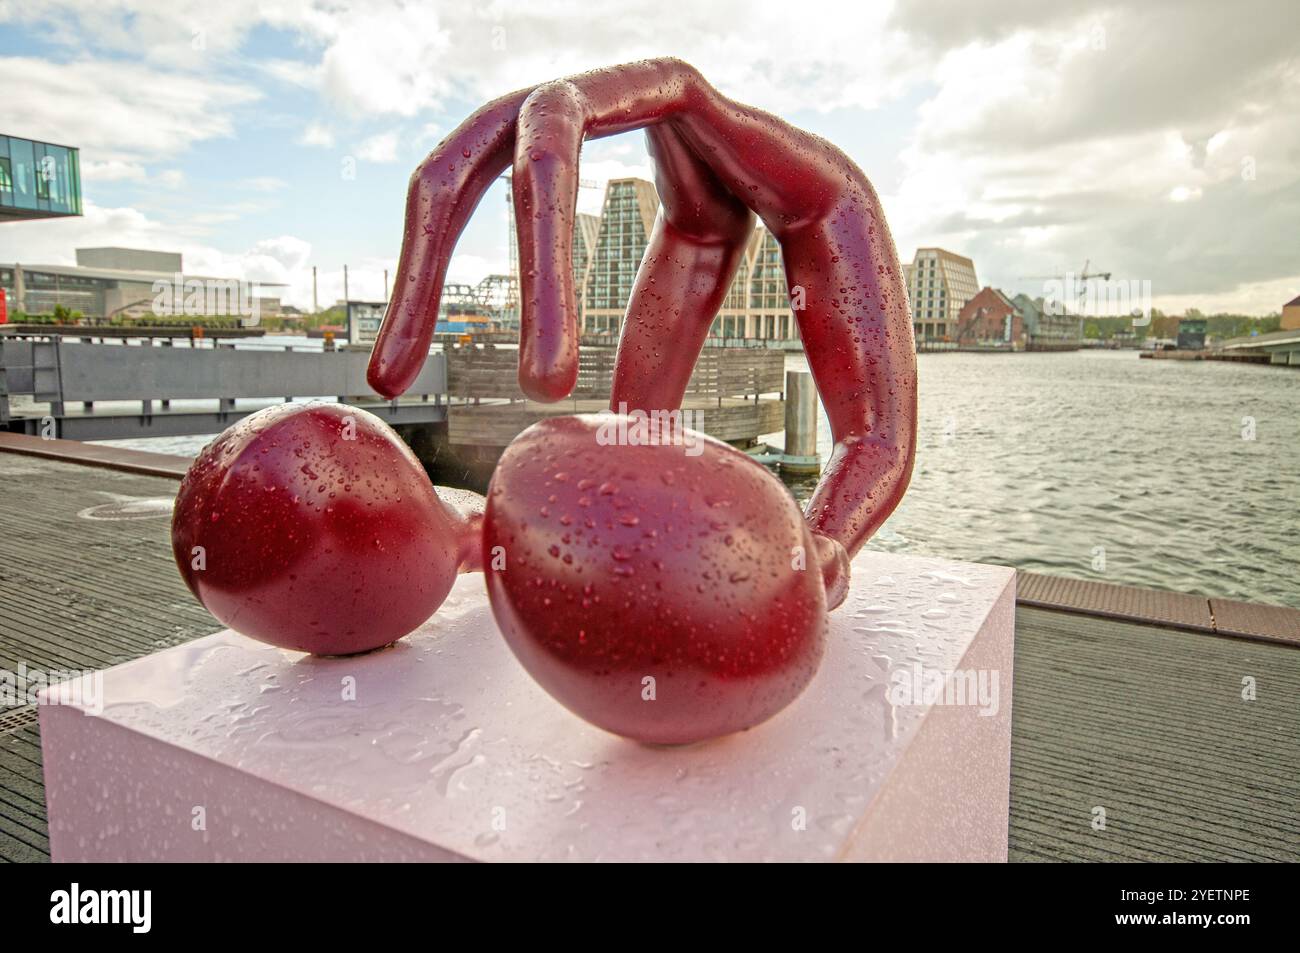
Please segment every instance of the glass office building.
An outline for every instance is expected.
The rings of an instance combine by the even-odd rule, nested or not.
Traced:
[[[23,220],[78,215],[83,214],[78,149],[0,134],[0,220]]]

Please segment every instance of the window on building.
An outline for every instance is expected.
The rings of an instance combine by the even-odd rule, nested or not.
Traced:
[[[11,138],[9,139],[10,161],[10,172],[12,183],[12,196],[11,203],[14,207],[33,210],[38,207],[35,189],[35,176],[33,143],[26,140]]]

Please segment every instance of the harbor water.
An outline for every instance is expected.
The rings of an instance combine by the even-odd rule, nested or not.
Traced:
[[[1300,541],[1294,521],[1300,494],[1300,375],[1293,369],[1214,362],[1141,361],[1133,351],[1085,351],[1047,354],[919,354],[920,420],[916,466],[906,498],[868,546],[872,549],[994,563],[1079,578],[1300,607]],[[210,436],[112,442],[116,445],[193,455]],[[824,414],[819,425],[819,451],[826,460],[832,444]],[[806,499],[816,480],[791,482],[796,498]],[[802,354],[788,355],[787,370],[808,369]]]
[[[916,465],[906,498],[868,546],[892,552],[946,556],[1101,581],[1300,607],[1300,542],[1295,521],[1300,492],[1300,375],[1292,369],[1218,362],[1145,361],[1131,351],[1084,351],[1046,354],[920,354],[920,422]],[[819,453],[828,454],[832,442],[824,416],[819,429]],[[789,360],[790,368],[807,366],[800,354]]]

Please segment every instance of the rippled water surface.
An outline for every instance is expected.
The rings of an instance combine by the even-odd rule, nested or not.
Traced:
[[[1052,354],[924,354],[919,357],[920,418],[917,463],[907,496],[869,546],[880,550],[954,557],[1104,581],[1300,606],[1300,543],[1297,508],[1300,503],[1300,372],[1294,369],[1211,362],[1140,360],[1136,353],[1107,351]],[[824,459],[832,444],[824,416],[818,443]],[[787,369],[807,368],[803,355],[791,355]],[[806,495],[810,487],[799,484],[795,495]]]

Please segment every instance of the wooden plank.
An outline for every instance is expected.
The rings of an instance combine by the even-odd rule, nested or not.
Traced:
[[[1021,570],[1018,574],[1018,603],[1046,608],[1078,611],[1120,619],[1213,632],[1219,635],[1256,639],[1300,645],[1300,611],[1291,607],[1250,603],[1182,593],[1153,590],[1049,575]]]
[[[1216,631],[1222,634],[1277,641],[1300,645],[1300,611],[1289,607],[1266,605],[1214,598],[1209,601]]]
[[[23,862],[46,861],[50,859],[38,730],[33,725],[20,731],[0,734],[0,860]]]
[[[1208,637],[1199,633],[1022,606],[1018,609],[1013,726],[1010,850],[1013,860],[1300,860],[1300,720],[1294,717],[1293,700],[1300,691],[1300,653],[1291,647]],[[1242,677],[1252,674],[1270,687],[1251,702],[1241,699]],[[1106,831],[1093,830],[1093,808],[1106,809]]]
[[[170,557],[169,518],[165,511],[144,520],[91,520],[76,515],[82,510],[122,497],[169,498],[175,494],[176,482],[44,461],[24,461],[20,469],[12,468],[13,457],[0,457],[0,479],[4,480],[6,503],[0,525],[0,581],[6,596],[0,607],[0,658],[48,666],[99,667],[215,628],[211,619],[183,585]]]
[[[1203,596],[1115,585],[1108,583],[1043,574],[1020,570],[1017,581],[1017,600],[1023,604],[1052,608],[1061,608],[1118,618],[1126,618],[1155,624],[1214,631],[1214,623],[1207,599]]]
[[[176,493],[176,475],[146,476],[93,466],[68,463],[78,453],[35,456],[0,453],[0,474],[5,498],[0,517],[0,667],[14,672],[20,663],[39,671],[99,669],[221,628],[191,596],[172,563],[167,514],[132,520],[92,520],[77,516],[80,511],[121,497],[170,498]],[[0,859],[14,861],[48,860],[38,726],[30,723],[13,731],[7,720],[0,729]]]
[[[126,449],[71,440],[51,439],[0,431],[0,452],[28,455],[146,475],[180,480],[189,468],[192,459],[186,457]]]

